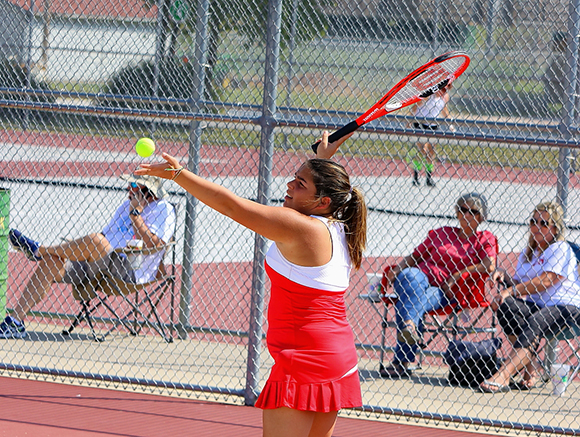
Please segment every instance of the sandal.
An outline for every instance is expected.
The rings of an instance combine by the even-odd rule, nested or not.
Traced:
[[[412,376],[412,372],[406,367],[402,365],[393,363],[389,366],[385,368],[381,366],[379,370],[381,377],[386,378],[394,379],[409,378]]]
[[[526,381],[521,380],[523,381],[516,381],[510,382],[509,386],[512,390],[527,391],[531,390],[535,388],[535,384],[531,385],[526,384]]]
[[[549,377],[545,376],[535,375],[527,379],[523,379],[520,381],[514,381],[510,382],[510,387],[515,390],[526,391],[532,390],[538,386],[538,384],[544,384],[549,381]]]
[[[408,323],[404,325],[402,330],[398,332],[397,336],[397,340],[402,343],[405,343],[409,345],[422,344],[422,339],[418,334],[415,325],[412,323]]]
[[[510,381],[510,386],[515,389],[522,391],[528,391],[533,389],[541,383],[545,383],[549,380],[549,376],[545,374],[541,374],[539,370],[541,368],[539,363],[531,363],[531,369],[529,365],[521,371],[522,378],[518,382]]]
[[[484,380],[480,385],[479,387],[479,391],[483,393],[503,393],[511,391],[511,389],[510,385],[504,385],[494,382],[488,380]],[[485,384],[487,387],[482,386]],[[493,390],[492,387],[496,387]]]

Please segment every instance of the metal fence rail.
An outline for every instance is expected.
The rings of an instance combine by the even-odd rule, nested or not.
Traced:
[[[382,414],[503,430],[580,435],[578,379],[571,381],[564,397],[552,396],[550,382],[529,391],[514,390],[493,396],[448,384],[448,367],[441,358],[451,337],[433,341],[419,357],[411,379],[386,379],[378,372],[391,361],[397,333],[382,318],[393,319],[395,311],[368,297],[368,277],[412,252],[434,228],[457,225],[455,202],[463,193],[478,192],[489,200],[489,218],[479,228],[492,232],[499,240],[498,266],[513,272],[519,254],[526,246],[531,211],[541,201],[556,200],[566,209],[567,240],[580,242],[580,186],[576,157],[580,144],[578,117],[580,0],[546,2],[413,0],[349,2],[206,0],[195,2],[168,0],[64,2],[53,0],[0,0],[0,183],[10,191],[9,225],[47,245],[101,231],[126,196],[126,183],[118,177],[132,172],[143,159],[133,152],[138,137],[153,137],[158,149],[177,156],[189,169],[234,191],[238,195],[264,203],[279,204],[296,167],[311,154],[310,146],[324,129],[336,130],[367,109],[404,75],[441,53],[462,49],[472,58],[470,67],[449,92],[448,115],[436,117],[437,130],[416,129],[414,109],[404,109],[364,126],[344,144],[336,157],[363,191],[369,208],[368,245],[361,270],[354,273],[346,297],[349,320],[356,337],[364,407],[348,414]],[[69,377],[117,387],[148,385],[152,390],[253,404],[272,364],[264,342],[268,322],[262,317],[270,295],[262,263],[268,242],[197,202],[178,187],[167,184],[169,200],[177,206],[175,304],[166,295],[158,302],[161,324],[173,331],[173,343],[168,343],[140,320],[141,332],[135,337],[119,326],[103,343],[94,342],[85,323],[68,338],[60,334],[80,308],[67,285],[53,285],[46,297],[32,308],[26,321],[27,339],[1,340],[0,371],[42,378]],[[11,249],[0,283],[0,296],[6,288],[7,307],[1,311],[12,315],[36,265]],[[561,342],[556,358],[540,351],[539,359],[562,361],[578,344]],[[99,311],[95,319],[100,330],[111,328],[111,317]],[[496,335],[504,340],[499,355],[506,358],[512,349],[500,328]],[[417,144],[434,144],[434,160],[422,155]],[[465,336],[475,342],[490,336],[480,332]],[[492,323],[487,313],[476,327]],[[475,320],[478,314],[474,309],[464,320]],[[489,300],[497,290],[488,287]]]

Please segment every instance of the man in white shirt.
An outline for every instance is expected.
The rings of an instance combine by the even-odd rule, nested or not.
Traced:
[[[14,228],[9,231],[10,242],[15,249],[22,252],[32,261],[38,262],[38,266],[25,287],[12,316],[7,316],[0,326],[0,338],[26,338],[26,331],[23,322],[27,314],[49,291],[53,282],[80,284],[95,278],[101,271],[108,271],[114,276],[128,282],[141,283],[147,282],[155,277],[164,254],[163,250],[143,257],[143,262],[136,271],[131,268],[129,261],[125,255],[113,251],[118,248],[125,247],[132,238],[142,240],[144,249],[163,246],[172,238],[175,226],[176,215],[173,206],[163,198],[166,194],[162,186],[164,180],[150,176],[125,175],[121,177],[129,183],[129,196],[119,207],[108,224],[101,232],[93,233],[59,245],[45,246],[25,236]]]

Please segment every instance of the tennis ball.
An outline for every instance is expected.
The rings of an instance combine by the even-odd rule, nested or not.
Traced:
[[[155,151],[155,145],[154,141],[148,138],[140,138],[137,142],[135,146],[136,153],[142,157],[148,157],[152,155]]]

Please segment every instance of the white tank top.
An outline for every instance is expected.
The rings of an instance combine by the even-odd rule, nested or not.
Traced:
[[[266,262],[276,272],[294,282],[307,287],[328,291],[342,292],[348,288],[349,284],[349,277],[352,266],[348,250],[343,224],[335,221],[330,221],[326,218],[317,216],[311,216],[326,224],[331,236],[332,244],[332,256],[330,261],[325,265],[313,267],[298,266],[286,260],[279,250],[275,242],[271,245],[266,255]]]
[[[415,115],[416,118],[437,118],[444,108],[446,103],[444,98],[434,95],[427,100],[424,104],[417,107],[417,111]]]

